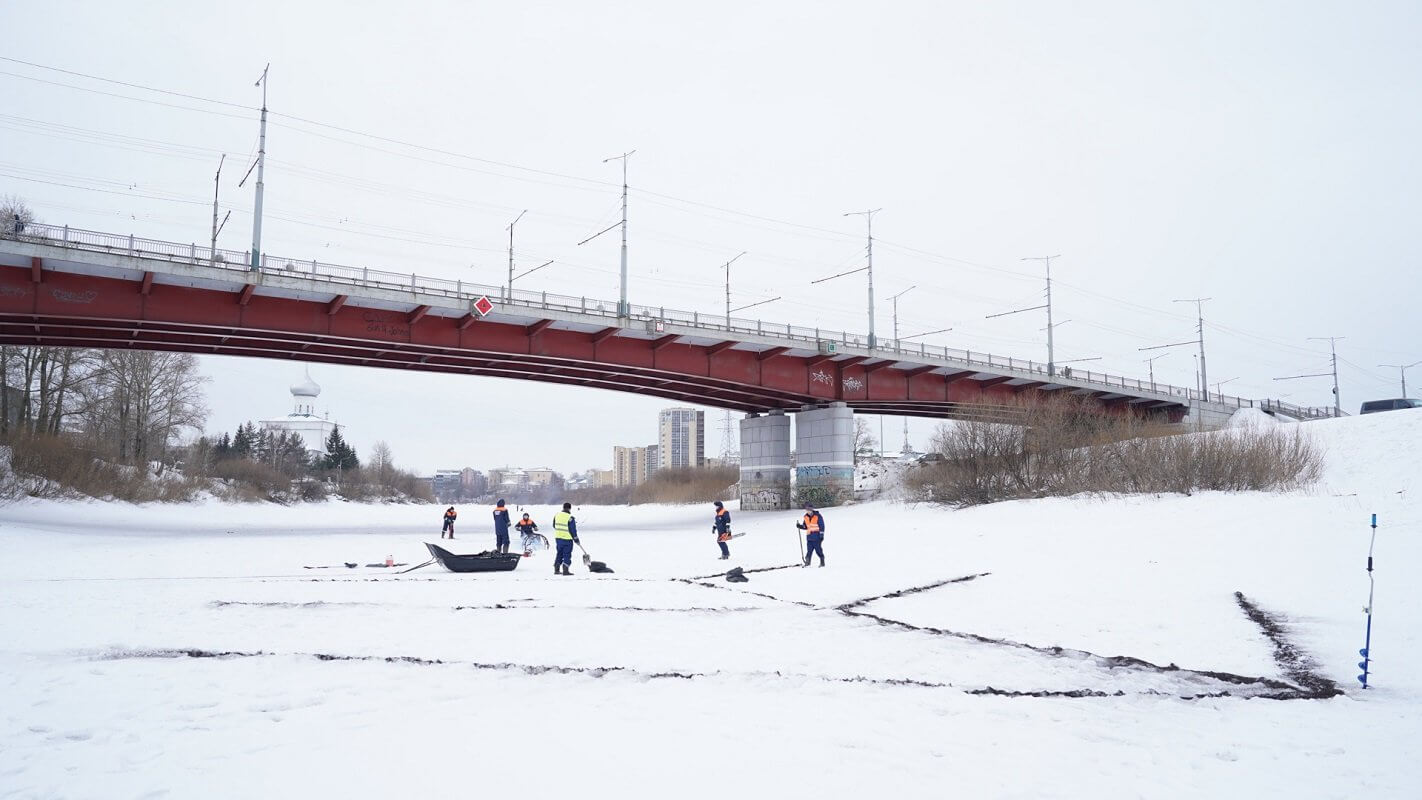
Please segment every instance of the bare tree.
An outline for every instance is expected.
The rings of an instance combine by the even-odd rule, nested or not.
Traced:
[[[197,361],[194,355],[106,349],[100,353],[95,379],[87,385],[86,430],[97,442],[110,448],[121,461],[140,464],[163,454],[178,434],[189,427],[200,430],[206,416],[201,386],[208,380],[198,373]]]
[[[874,455],[878,446],[878,441],[872,434],[868,421],[862,417],[855,419],[853,446],[855,464],[859,461],[862,456],[866,457]]]
[[[394,464],[392,450],[384,440],[375,442],[370,453],[368,464],[377,483],[382,486],[387,487],[392,486],[395,478],[396,469]]]
[[[23,228],[36,220],[33,212],[23,199],[15,195],[7,195],[0,199],[0,235],[15,236],[23,232]]]
[[[0,401],[0,433],[10,433],[12,425],[30,433],[58,434],[63,430],[66,418],[82,410],[83,398],[79,388],[94,377],[99,351],[56,347],[4,346],[0,348]]]

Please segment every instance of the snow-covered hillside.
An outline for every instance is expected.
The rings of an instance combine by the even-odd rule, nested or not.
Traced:
[[[0,795],[22,797],[247,796],[798,797],[1416,797],[1422,778],[1413,754],[1422,703],[1422,636],[1412,622],[1422,614],[1422,484],[1422,412],[1403,411],[1303,425],[1328,453],[1325,481],[1300,493],[1032,500],[957,511],[879,501],[825,512],[827,568],[800,568],[795,512],[736,514],[731,566],[746,567],[749,583],[725,583],[706,507],[577,508],[584,546],[617,573],[555,578],[546,551],[507,574],[302,567],[425,559],[423,541],[436,541],[440,508],[332,503],[301,507],[28,502],[0,508],[0,548],[11,565],[0,580]],[[1364,693],[1354,679],[1368,590],[1369,514],[1378,513],[1374,686]],[[459,548],[473,552],[493,544],[486,508],[461,508]],[[551,508],[532,511],[547,533]]]

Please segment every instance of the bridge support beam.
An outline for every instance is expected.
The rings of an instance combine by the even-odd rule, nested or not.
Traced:
[[[843,403],[837,402],[825,407],[804,409],[795,414],[796,441],[795,500],[797,505],[809,502],[819,507],[839,505],[853,499],[854,484],[854,412]]]
[[[790,442],[791,420],[782,410],[774,410],[763,416],[750,414],[740,421],[740,509],[747,511],[761,511],[784,510],[790,508],[791,494],[790,465]]]

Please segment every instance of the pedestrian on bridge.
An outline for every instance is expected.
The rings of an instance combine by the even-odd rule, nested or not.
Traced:
[[[452,506],[444,512],[443,519],[443,526],[441,536],[442,540],[447,535],[449,539],[454,539],[454,528],[457,515],[456,509]]]
[[[556,550],[554,568],[554,575],[571,575],[570,567],[571,563],[573,546],[579,542],[575,517],[571,514],[571,503],[565,502],[562,507],[562,511],[556,514],[553,519]]]
[[[806,541],[807,547],[803,567],[810,566],[813,555],[818,555],[820,568],[825,566],[825,559],[822,547],[825,528],[825,522],[822,514],[816,510],[812,503],[805,503],[805,517],[796,524],[798,528],[806,531]]]
[[[510,516],[504,500],[500,497],[493,512],[493,516],[496,536],[496,551],[500,553],[507,553],[510,543],[509,535],[510,521]]]

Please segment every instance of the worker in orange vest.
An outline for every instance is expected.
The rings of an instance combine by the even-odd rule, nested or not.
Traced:
[[[449,539],[454,539],[454,526],[457,515],[455,508],[451,506],[444,512],[443,519],[443,526],[441,536],[442,540],[447,535]]]
[[[524,513],[519,521],[514,524],[521,534],[521,544],[523,545],[525,557],[531,556],[532,547],[534,540],[534,532],[538,530],[538,526],[530,517],[529,513]]]
[[[825,522],[822,514],[816,510],[811,503],[806,503],[804,507],[806,512],[803,519],[796,524],[798,528],[806,531],[806,538],[807,550],[802,567],[808,567],[811,563],[811,556],[817,554],[819,558],[819,567],[825,567],[825,559],[822,547],[825,528]]]
[[[721,501],[715,501],[714,506],[716,510],[713,519],[713,531],[716,535],[716,540],[719,546],[721,553],[720,559],[725,560],[730,558],[728,542],[732,537],[731,528],[731,514],[724,507]]]

